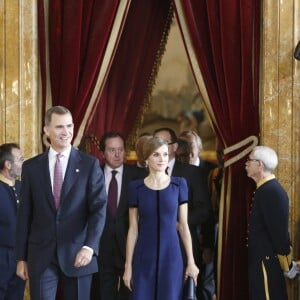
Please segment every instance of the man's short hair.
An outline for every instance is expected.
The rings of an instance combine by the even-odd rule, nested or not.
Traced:
[[[112,138],[118,137],[122,139],[125,148],[125,139],[123,135],[119,132],[115,131],[110,131],[106,133],[101,137],[99,145],[100,151],[104,152],[106,147],[106,143],[107,139]]]
[[[2,170],[4,169],[5,161],[9,161],[12,162],[14,161],[14,157],[12,153],[12,150],[16,148],[16,149],[20,149],[19,145],[16,143],[6,143],[1,145],[0,146],[0,170]]]
[[[54,114],[63,115],[68,114],[72,115],[70,111],[66,108],[63,106],[54,106],[50,108],[46,111],[45,118],[45,125],[48,126],[50,125],[52,116]]]
[[[153,134],[154,135],[155,135],[160,132],[165,131],[169,133],[171,138],[171,142],[170,140],[171,143],[175,143],[177,142],[177,138],[176,134],[174,130],[168,127],[163,127],[156,129]]]
[[[263,145],[254,147],[253,151],[253,158],[259,160],[264,164],[265,168],[265,170],[271,172],[277,167],[278,163],[278,157],[276,153],[272,148],[265,146],[261,146]]]

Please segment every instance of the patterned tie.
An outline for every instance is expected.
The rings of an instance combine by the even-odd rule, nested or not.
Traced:
[[[108,194],[108,210],[111,216],[114,217],[115,217],[117,209],[118,188],[118,186],[116,178],[117,171],[116,170],[112,170],[112,177],[109,185]]]
[[[61,159],[63,156],[62,154],[58,153],[56,156],[56,161],[54,169],[53,185],[53,189],[54,201],[56,209],[58,209],[60,201],[61,187],[62,189],[63,179],[62,166]]]

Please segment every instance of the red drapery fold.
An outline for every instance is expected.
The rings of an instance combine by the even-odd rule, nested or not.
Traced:
[[[236,144],[251,136],[259,137],[259,96],[258,92],[259,50],[260,0],[234,0],[225,2],[216,0],[174,0],[178,20],[192,68],[201,93],[204,97],[206,107],[211,118],[215,132],[226,148]],[[239,160],[225,169],[222,200],[223,204],[222,214],[219,221],[220,229],[221,265],[219,277],[220,281],[218,300],[248,299],[247,256],[246,240],[247,232],[248,203],[251,197],[250,192],[252,185],[251,181],[246,176],[244,169],[244,160]],[[246,148],[242,146],[235,151],[224,156],[226,161]]]
[[[150,93],[158,66],[161,55],[164,49],[164,44],[171,16],[171,0],[152,0],[150,1],[132,1],[123,31],[113,63],[102,94],[98,96],[101,97],[93,118],[87,131],[88,135],[96,136],[99,139],[103,133],[112,130],[121,131],[126,139],[133,129],[143,106],[145,100]],[[93,153],[97,155],[97,151]]]
[[[75,129],[74,136],[76,137],[78,128],[82,121],[86,112],[97,81],[99,72],[103,59],[119,5],[120,0],[92,0],[88,1],[82,0],[55,0],[49,1],[49,9],[44,6],[44,0],[38,0],[39,28],[39,37],[41,64],[41,70],[43,106],[43,113],[46,106],[47,83],[50,75],[52,102],[50,98],[51,105],[62,105],[68,107],[72,113],[75,125]],[[47,59],[49,53],[49,76],[47,72]],[[49,15],[45,20],[45,7]]]

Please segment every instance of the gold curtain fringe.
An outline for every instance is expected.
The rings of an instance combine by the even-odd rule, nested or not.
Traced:
[[[96,146],[99,151],[100,151],[100,142],[96,136],[92,134],[86,134],[82,139],[82,140],[78,148],[82,151],[87,153],[90,154],[91,152],[91,146],[92,144]]]
[[[134,149],[135,142],[138,134],[138,130],[141,126],[144,119],[144,115],[148,110],[150,105],[153,88],[156,82],[156,80],[161,63],[163,55],[165,52],[171,25],[173,17],[173,12],[174,10],[173,3],[171,0],[168,14],[166,20],[165,26],[163,32],[162,37],[158,51],[157,51],[155,60],[148,83],[146,93],[143,102],[142,106],[136,118],[135,123],[132,130],[127,139],[127,149]]]

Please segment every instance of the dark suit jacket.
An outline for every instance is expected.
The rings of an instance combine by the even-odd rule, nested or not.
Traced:
[[[126,251],[126,242],[129,224],[128,208],[127,193],[127,189],[129,182],[135,179],[139,176],[139,171],[138,167],[131,165],[123,164],[123,172],[121,190],[119,203],[118,205],[116,217],[113,219],[107,210],[107,215],[105,227],[101,240],[100,245],[100,261],[105,259],[106,255],[110,254],[111,248],[111,244],[114,243],[115,252],[119,255],[115,255],[114,260],[115,265],[119,268],[124,268],[125,259]]]
[[[0,199],[1,197],[0,206],[0,246],[7,247],[14,247],[15,245],[16,228],[17,210],[17,204],[13,189],[8,185],[0,180]],[[19,195],[20,185],[20,181],[16,180],[15,185],[16,191]]]
[[[209,174],[211,170],[215,169],[217,166],[218,165],[209,161],[203,160],[201,158],[200,162],[199,167],[202,171],[207,173],[207,175]]]
[[[57,253],[57,257],[60,268],[67,276],[76,277],[97,272],[97,257],[93,256],[91,263],[84,267],[75,268],[74,263],[77,252],[85,245],[91,247],[97,256],[99,242],[105,222],[106,206],[107,199],[103,174],[97,159],[72,148],[69,159],[63,184],[59,210],[55,209],[49,170],[48,151],[24,162],[22,173],[21,201],[18,213],[16,253],[17,259],[27,261],[30,276],[39,276],[49,265]]]
[[[202,173],[198,167],[191,165],[182,163],[178,161],[175,161],[174,167],[172,172],[172,176],[184,177],[187,182],[189,191],[188,214],[188,222],[191,229],[195,229],[195,227],[199,226],[205,222],[210,216],[212,211],[206,175]]]

